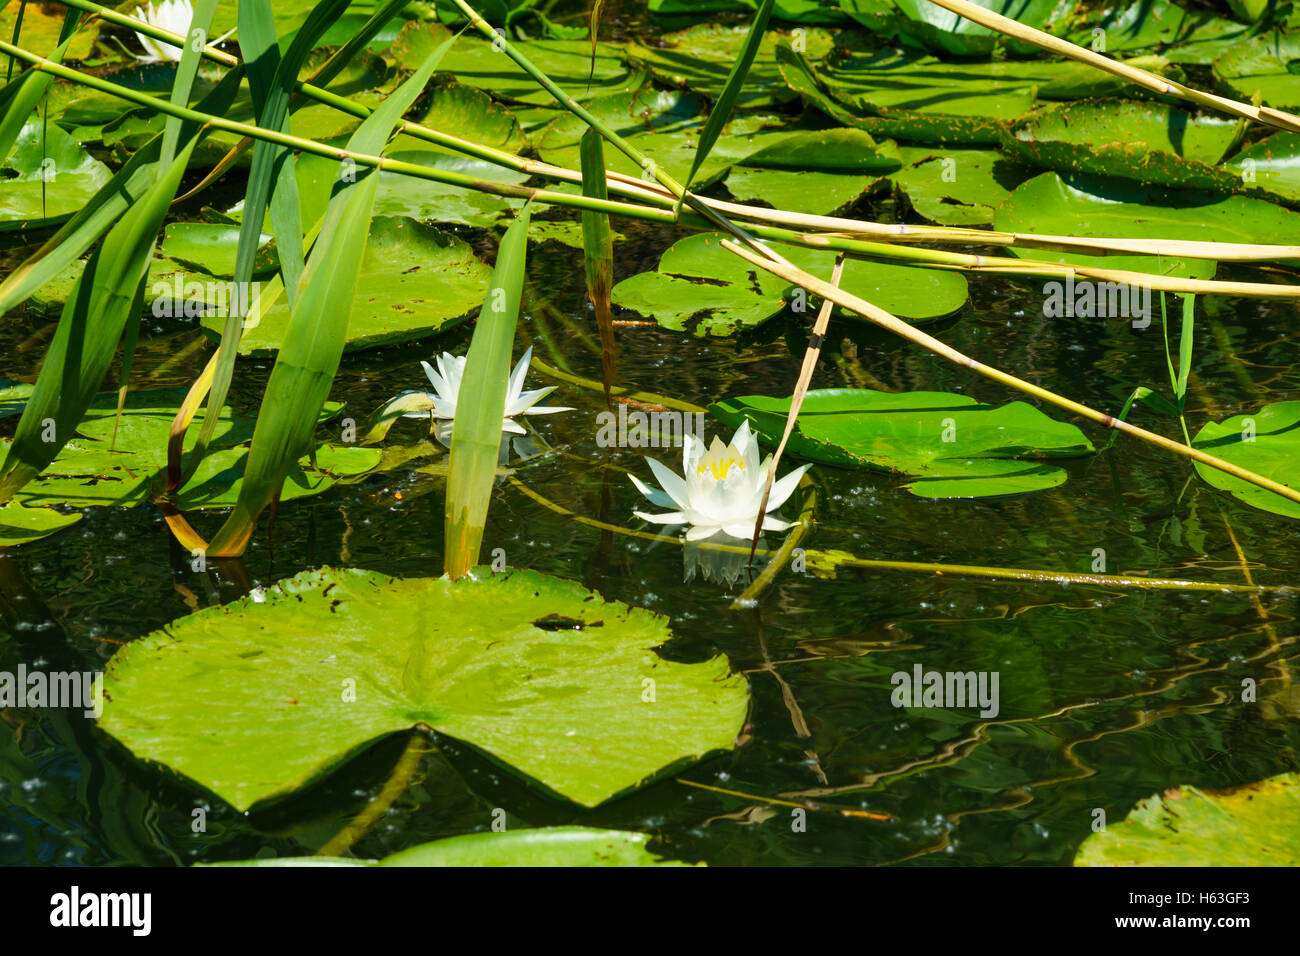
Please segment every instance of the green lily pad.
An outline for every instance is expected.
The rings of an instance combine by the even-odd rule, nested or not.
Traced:
[[[1089,835],[1074,858],[1074,866],[1247,867],[1300,867],[1300,775],[1290,773],[1226,790],[1203,790],[1189,786],[1176,787],[1139,802],[1126,819]]]
[[[353,866],[410,867],[488,867],[521,866],[544,867],[575,866],[687,866],[684,862],[657,857],[645,847],[652,837],[643,833],[576,826],[561,826],[497,832],[487,831],[438,840],[406,849],[379,860],[316,856],[271,858],[221,862],[197,866],[242,867]]]
[[[1258,93],[1264,105],[1282,109],[1300,109],[1300,77],[1296,71],[1300,69],[1300,37],[1293,33],[1275,33],[1261,35],[1233,45],[1213,62],[1214,76],[1236,97],[1250,102]]]
[[[108,666],[101,726],[141,758],[166,764],[242,809],[302,787],[380,737],[424,724],[476,747],[583,807],[597,805],[680,763],[733,745],[748,711],[748,687],[721,656],[695,665],[670,662],[653,651],[671,636],[662,616],[605,600],[576,584],[526,570],[449,582],[446,578],[393,579],[370,571],[325,569],[302,573],[232,604],[204,609],[124,647]],[[574,626],[553,628],[552,615],[574,622]]]
[[[495,102],[485,92],[460,83],[448,82],[436,86],[427,92],[428,107],[419,119],[419,123],[445,133],[508,152],[517,153],[523,151],[527,141],[518,121],[508,109]],[[422,141],[410,140],[421,145]],[[397,144],[396,149],[405,148]]]
[[[614,304],[652,317],[663,327],[677,331],[691,330],[697,335],[728,335],[760,324],[782,313],[793,299],[789,283],[746,262],[719,246],[720,234],[708,233],[688,236],[666,249],[656,271],[637,274],[615,285],[612,294]],[[932,320],[958,311],[968,298],[966,278],[958,273],[852,259],[846,261],[840,286],[902,318],[917,321]],[[835,256],[830,252],[782,246],[780,252],[796,265],[824,278],[830,276]]]
[[[38,55],[47,56],[57,48],[64,20],[63,8],[49,8],[49,13],[38,3],[23,3],[19,0],[10,0],[0,11],[0,37]],[[65,62],[86,59],[90,54],[98,37],[100,21],[93,19],[83,25],[72,40],[63,58]],[[19,10],[23,7],[21,34],[14,41],[13,30]]]
[[[808,391],[788,446],[790,453],[812,461],[897,472],[910,478],[904,488],[916,496],[933,498],[988,497],[1039,491],[1062,484],[1068,478],[1064,470],[1041,460],[1077,457],[1091,453],[1094,447],[1077,427],[1054,420],[1027,403],[1013,402],[1000,406],[983,405],[961,394],[928,391],[891,393],[862,389],[828,389]],[[732,428],[746,418],[762,443],[776,445],[782,435],[791,399],[747,396],[725,400],[710,406],[710,412]]]
[[[635,42],[628,45],[626,52],[632,63],[648,70],[655,79],[672,87],[699,92],[715,100],[719,97],[749,31],[748,24],[737,26],[699,24],[688,29],[658,37],[653,45]],[[798,42],[809,56],[819,58],[830,52],[835,43],[828,31],[814,28],[802,30],[794,36],[772,28],[765,33],[756,56],[746,76],[744,86],[735,105],[739,109],[769,107],[791,98],[792,94],[780,72],[775,56],[777,42]]]
[[[168,439],[174,416],[187,390],[166,388],[129,391],[120,422],[116,415],[117,393],[98,395],[71,439],[45,471],[17,493],[14,500],[34,510],[50,505],[131,507],[163,493]],[[232,417],[229,407],[223,411],[208,455],[175,500],[183,508],[228,507],[233,506],[255,423],[254,415],[241,413]],[[321,445],[317,450],[314,464],[305,457],[284,486],[282,501],[327,491],[338,479],[355,476],[376,467],[382,456],[379,450]],[[322,423],[338,415],[342,406],[331,401],[321,412]],[[194,443],[197,429],[191,429],[185,444],[187,455]],[[8,442],[0,439],[0,455],[7,452]]]
[[[925,0],[841,0],[842,7],[848,15],[876,34],[920,45],[934,52],[969,57],[989,55],[996,47],[1003,46],[1018,54],[1037,52],[1037,48],[1009,38]],[[1076,0],[974,0],[976,4],[1012,18],[1025,25],[1051,33],[1059,33],[1077,5]]]
[[[892,141],[876,142],[865,131],[851,128],[799,131],[743,158],[743,165],[733,165],[726,174],[727,190],[738,200],[790,211],[814,214],[830,214],[848,207],[882,175],[899,169],[902,164],[899,148]]]
[[[0,548],[25,544],[51,535],[79,521],[83,516],[78,513],[67,514],[48,507],[27,507],[15,500],[0,506]]]
[[[1258,412],[1231,417],[1222,422],[1209,422],[1193,437],[1192,446],[1292,488],[1300,487],[1300,400],[1265,405]],[[1212,486],[1227,491],[1240,500],[1256,508],[1293,518],[1300,518],[1300,504],[1198,462],[1193,462],[1198,474]]]
[[[568,95],[579,102],[618,93],[632,93],[645,83],[645,73],[639,70],[629,70],[617,45],[598,42],[593,76],[591,42],[582,40],[522,41],[512,44]],[[459,82],[487,91],[497,99],[555,107],[554,98],[504,52],[485,40],[463,35],[442,58],[438,70],[454,75]]]
[[[415,71],[441,43],[445,42],[451,35],[451,31],[444,25],[435,21],[411,20],[402,24],[387,52],[398,67],[409,72]]]
[[[1072,27],[1066,38],[1076,44],[1108,54],[1169,47],[1165,54],[1175,63],[1208,64],[1227,45],[1239,42],[1250,30],[1242,24],[1218,17],[1206,11],[1188,10],[1166,0],[1129,0],[1124,3],[1091,11]]]
[[[932,57],[867,44],[816,64],[785,46],[778,47],[776,56],[788,84],[807,101],[841,123],[868,130],[874,134],[927,143],[980,145],[1000,143],[1006,125],[1028,113],[1036,101],[1038,87],[1056,83],[1072,72],[1069,63],[1041,61],[944,62]]]
[[[592,112],[640,150],[651,161],[681,179],[692,166],[698,138],[708,119],[701,100],[692,94],[646,89],[635,93],[603,98],[589,105]],[[761,114],[746,114],[729,121],[695,178],[695,187],[700,189],[715,179],[730,165],[739,163],[793,137],[810,132],[793,129],[783,118]],[[552,121],[542,131],[537,141],[539,155],[547,162],[572,168],[580,166],[579,145],[586,126],[580,118],[567,114]],[[606,168],[619,172],[653,179],[619,150],[605,149]],[[874,160],[875,143],[871,144]]]
[[[544,867],[567,866],[686,866],[684,862],[659,858],[645,847],[651,838],[648,834],[574,826],[566,826],[512,831],[476,833],[435,841],[390,855],[379,862],[378,866],[531,866]]]
[[[1231,192],[1241,187],[1240,175],[1216,166],[1235,139],[1236,122],[1226,118],[1199,116],[1166,104],[1130,101],[1086,101],[1044,109],[1012,127],[1004,145],[1009,155],[1031,164],[1060,171],[1129,178],[1151,185]]]
[[[373,220],[351,310],[346,349],[354,350],[425,337],[435,332],[458,324],[483,302],[492,270],[475,256],[471,247],[463,241],[409,218],[380,216]],[[241,354],[264,353],[277,350],[288,326],[289,309],[283,296],[264,310],[257,325],[244,330],[239,347]],[[218,338],[225,319],[205,315],[202,325]]]
[[[22,128],[11,152],[0,164],[0,230],[41,227],[62,221],[86,205],[89,200],[111,177],[109,169],[89,154],[57,124],[33,121]]]
[[[233,277],[235,270],[240,229],[238,225],[198,222],[174,222],[166,226],[160,249],[163,255],[178,263],[215,276]],[[273,237],[264,233],[260,238],[262,244],[255,255],[253,275],[266,277],[277,270],[278,264],[273,251]]]
[[[1257,192],[1267,197],[1275,197],[1291,204],[1300,204],[1300,134],[1284,131],[1272,135],[1248,147],[1223,163],[1224,169],[1236,173],[1244,192]]]
[[[1242,197],[1221,197],[1185,190],[1171,190],[1136,185],[1129,181],[1045,173],[1019,186],[998,210],[993,223],[998,230],[1064,236],[1194,240],[1251,243],[1292,243],[1300,232],[1300,214],[1258,199]],[[1212,278],[1218,265],[1213,261],[1146,256],[1090,256],[1036,249],[1012,249],[1013,254],[1035,259],[1112,269],[1142,271],[1207,279]]]
[[[928,220],[945,225],[964,226],[992,223],[996,210],[1013,190],[1033,174],[1031,170],[1016,164],[997,151],[972,149],[936,151],[928,148],[908,147],[902,153],[909,164],[889,177],[907,196],[916,212]]]
[[[11,382],[0,379],[0,418],[21,414],[21,413],[33,390],[34,386],[28,383]]]

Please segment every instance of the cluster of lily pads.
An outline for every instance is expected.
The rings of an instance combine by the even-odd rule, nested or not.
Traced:
[[[921,0],[651,1],[651,13],[677,19],[742,12],[735,24],[683,24],[656,42],[607,42],[528,4],[492,3],[478,9],[508,40],[451,31],[484,25],[466,4],[252,3],[257,29],[235,22],[235,5],[167,0],[127,21],[59,15],[12,1],[0,16],[0,36],[22,22],[6,52],[37,57],[0,92],[0,230],[59,230],[0,286],[0,304],[60,314],[60,328],[37,383],[0,382],[0,419],[19,417],[12,439],[0,439],[0,547],[27,543],[72,525],[87,507],[158,504],[183,545],[210,547],[184,515],[230,508],[212,553],[238,556],[264,508],[407,463],[378,448],[396,417],[422,418],[448,451],[448,576],[404,580],[346,568],[309,571],[141,638],[114,658],[102,727],[140,757],[167,766],[243,810],[301,789],[378,737],[432,729],[474,745],[555,796],[591,808],[694,758],[735,746],[750,703],[746,684],[721,657],[686,665],[656,653],[671,636],[662,618],[536,571],[473,571],[496,472],[526,416],[572,410],[540,403],[554,387],[525,391],[531,348],[510,369],[528,241],[560,243],[585,253],[596,311],[614,306],[691,337],[739,335],[782,316],[813,314],[804,284],[738,256],[722,215],[743,206],[761,238],[797,240],[814,225],[827,240],[865,198],[889,194],[914,222],[1009,236],[1005,261],[856,239],[783,245],[781,266],[837,284],[894,319],[917,325],[957,315],[969,303],[968,275],[990,267],[1039,281],[1066,266],[1192,283],[1215,279],[1217,260],[1136,246],[1120,255],[1079,252],[1079,240],[1176,240],[1288,247],[1300,224],[1299,132],[1248,135],[1244,124],[1157,99],[1077,62],[1036,57],[1036,48]],[[634,512],[649,523],[685,526],[688,542],[790,530],[777,515],[814,463],[898,473],[906,493],[929,498],[978,498],[1045,491],[1068,479],[1058,461],[1096,452],[1083,431],[1021,401],[994,407],[954,393],[804,388],[793,397],[727,397],[708,409],[733,440],[685,438],[682,474],[650,460],[658,489],[632,475],[634,488],[665,512]],[[1300,79],[1290,72],[1290,14],[1227,19],[1160,0],[1100,10],[1063,0],[1031,0],[1015,8],[1017,20],[1176,83],[1199,76],[1224,93],[1282,109],[1300,105]],[[372,415],[359,443],[314,437],[343,410],[327,396],[342,353],[428,339],[467,321],[479,310],[470,352],[421,362],[433,391],[409,388]],[[133,343],[146,306],[198,324],[219,350],[193,390],[126,388],[99,392],[119,339]],[[1189,446],[1291,488],[1300,454],[1300,402],[1281,402],[1200,428]],[[592,236],[612,242],[610,190],[646,201],[645,218],[696,228],[664,249],[656,268],[616,283]],[[275,356],[276,365],[257,417],[223,404],[239,356]],[[1198,458],[1195,469],[1208,482],[1263,510],[1300,518],[1297,502]],[[1170,399],[1147,387],[1134,399],[1181,420],[1192,344],[1192,294],[1185,291],[1179,370],[1171,364]],[[212,290],[261,282],[255,323],[214,308]],[[641,836],[558,833],[585,854],[618,843],[617,859],[641,859]],[[198,23],[231,47],[177,47],[157,32],[185,36]],[[182,218],[165,222],[186,171],[204,171]],[[201,186],[246,169],[247,191],[234,201]],[[510,224],[491,267],[469,239]],[[280,36],[279,67],[258,73],[250,50]],[[781,477],[763,444],[804,460]],[[685,191],[665,204],[661,187],[689,168]],[[1066,252],[1015,239],[1067,237]],[[59,370],[76,369],[76,388],[57,388]],[[592,152],[593,128],[619,148]],[[838,301],[835,319],[871,317]],[[87,333],[86,314],[116,316]],[[206,396],[202,428],[189,428]]]

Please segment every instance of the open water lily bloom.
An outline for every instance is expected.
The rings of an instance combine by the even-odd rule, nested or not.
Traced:
[[[425,393],[433,404],[431,411],[405,412],[405,417],[430,417],[437,422],[437,438],[445,444],[450,441],[462,382],[466,358],[443,352],[436,360],[437,370],[427,362],[421,362],[427,377],[434,388],[434,393]],[[556,386],[523,392],[523,385],[530,363],[532,350],[531,345],[521,357],[509,377],[502,432],[523,436],[527,431],[513,419],[520,415],[548,414],[574,410],[568,407],[544,406],[536,404],[555,390]]]
[[[634,512],[638,517],[653,523],[688,526],[687,541],[703,540],[721,532],[745,540],[752,537],[767,476],[773,464],[771,455],[760,464],[758,445],[746,420],[737,430],[730,443],[725,446],[717,436],[706,450],[702,440],[687,432],[684,443],[684,475],[680,477],[657,460],[647,459],[661,488],[652,488],[633,475],[631,479],[639,491],[655,505],[679,510],[658,514]],[[785,503],[811,465],[805,463],[774,483],[765,511],[772,512]],[[765,514],[762,526],[763,531],[785,531],[793,524]]]
[[[146,8],[136,7],[134,14],[136,19],[143,20],[155,27],[166,30],[184,37],[188,35],[194,12],[189,0],[163,0],[156,8],[151,1]],[[148,55],[140,59],[151,61],[168,61],[179,62],[183,53],[183,48],[165,43],[136,31],[136,36]]]

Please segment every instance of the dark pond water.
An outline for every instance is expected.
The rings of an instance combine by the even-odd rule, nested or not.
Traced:
[[[728,609],[738,589],[684,578],[682,550],[580,526],[505,485],[493,500],[484,549],[503,548],[511,564],[550,572],[668,616],[676,636],[665,653],[686,661],[723,653],[748,676],[753,696],[748,742],[590,812],[544,798],[470,748],[440,737],[421,765],[421,777],[353,849],[373,858],[429,839],[486,829],[500,807],[512,828],[572,823],[652,831],[667,855],[717,864],[1067,864],[1101,808],[1116,821],[1139,799],[1178,783],[1223,788],[1297,768],[1296,597],[1168,593],[972,580],[918,573],[844,571],[833,581],[784,572],[752,610]],[[155,508],[95,509],[68,532],[0,556],[0,668],[100,669],[117,647],[192,611],[317,565],[355,566],[407,577],[442,572],[443,479],[405,469],[282,507],[268,539],[264,528],[242,565],[194,572]],[[975,502],[922,500],[901,490],[899,478],[816,466],[817,523],[806,545],[874,558],[1087,571],[1102,547],[1109,571],[1239,582],[1246,570],[1258,584],[1296,583],[1300,527],[1207,488],[1181,461],[1124,440],[1109,452],[1073,463],[1067,484],[1029,497]],[[161,864],[312,853],[344,826],[379,788],[404,742],[384,741],[317,786],[267,810],[243,816],[159,768],[143,765],[78,715],[12,710],[0,713],[0,863]],[[1097,407],[1114,411],[1137,383],[1161,383],[1165,370],[1157,323],[1140,331],[1120,321],[1043,319],[1041,288],[1025,282],[977,278],[969,306],[932,330],[962,350]],[[637,325],[620,329],[626,383],[701,404],[734,394],[789,394],[807,335],[792,315],[748,339],[700,341]],[[1300,396],[1291,305],[1217,299],[1200,314],[1189,424]],[[516,472],[531,488],[574,512],[634,528],[641,501],[623,469],[647,472],[634,451],[596,447],[597,394],[565,385],[552,400],[578,408],[536,426],[555,451]],[[1016,396],[851,320],[836,320],[814,385],[953,390],[999,404]],[[599,377],[580,264],[571,250],[549,244],[534,251],[519,350],[531,341],[542,359]],[[430,341],[347,356],[333,393],[361,415],[400,389],[424,385],[418,362],[438,349],[464,350],[468,329]],[[999,673],[1001,713],[986,721],[970,710],[902,710],[891,705],[891,673],[923,669]],[[210,349],[196,329],[179,324],[147,330],[137,366],[143,385],[188,385]],[[31,381],[53,319],[18,313],[0,326],[0,377]],[[637,228],[617,253],[620,276],[651,266],[671,235]],[[242,364],[232,401],[254,407],[269,365]],[[776,799],[817,804],[802,830]],[[893,823],[836,813],[837,809],[888,812]],[[1243,679],[1258,681],[1259,701],[1241,702]],[[192,832],[193,810],[207,808],[207,832]],[[408,421],[391,438],[414,440],[419,424]],[[862,211],[888,218],[887,202]]]

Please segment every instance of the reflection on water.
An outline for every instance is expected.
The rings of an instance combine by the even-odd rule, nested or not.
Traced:
[[[483,543],[513,564],[559,575],[668,616],[676,636],[663,653],[689,661],[724,652],[751,683],[754,701],[742,745],[590,812],[552,801],[464,745],[440,737],[421,763],[421,776],[354,849],[376,857],[424,840],[487,828],[500,807],[513,827],[572,823],[653,830],[671,855],[720,863],[1067,863],[1101,811],[1114,822],[1139,799],[1179,783],[1221,788],[1297,769],[1297,595],[1153,592],[843,569],[833,579],[783,568],[752,608],[731,609],[752,578],[746,555],[617,534],[604,525],[641,529],[631,511],[644,505],[625,473],[646,474],[640,450],[598,445],[602,396],[563,385],[554,399],[577,410],[536,423],[537,438],[512,451],[509,471],[559,510],[501,481]],[[154,508],[97,511],[58,536],[0,557],[0,669],[100,670],[115,648],[179,616],[318,565],[347,565],[407,576],[441,573],[445,460],[420,421],[397,425],[387,444],[413,446],[398,470],[281,507],[270,537],[263,527],[246,560],[194,569]],[[1183,463],[1122,439],[1113,451],[1070,464],[1071,480],[1050,492],[1006,500],[930,501],[904,493],[894,477],[818,465],[816,523],[804,546],[872,558],[1089,571],[1102,548],[1110,573],[1300,585],[1300,525],[1256,511],[1195,481]],[[292,800],[244,817],[163,769],[139,764],[76,711],[0,712],[0,863],[175,863],[311,852],[327,843],[381,785],[405,743],[392,737]],[[1135,384],[1159,382],[1165,373],[1156,332],[1098,320],[1062,323],[1019,311],[1028,286],[998,280],[976,283],[973,305],[935,333],[963,350],[1098,407],[1116,410]],[[702,404],[730,394],[789,394],[806,338],[799,323],[776,321],[744,341],[691,341],[640,326],[620,329],[627,384]],[[1187,412],[1192,423],[1242,412],[1264,402],[1300,398],[1300,372],[1287,336],[1296,318],[1288,305],[1223,300],[1198,350]],[[854,322],[836,319],[814,385],[954,390],[999,404],[1015,396]],[[542,359],[599,378],[582,278],[569,252],[543,248],[531,263],[533,289],[546,289],[550,308],[526,310],[517,353],[531,342]],[[441,348],[464,351],[466,330],[437,341],[347,356],[334,394],[363,415],[408,384],[413,363]],[[895,707],[890,675],[914,666],[946,672],[998,673],[998,716],[981,719],[977,708]],[[208,353],[178,326],[144,339],[136,364],[152,385],[187,385]],[[6,377],[30,376],[48,319],[18,316],[0,332]],[[254,404],[268,370],[256,361],[236,381],[235,403]]]

